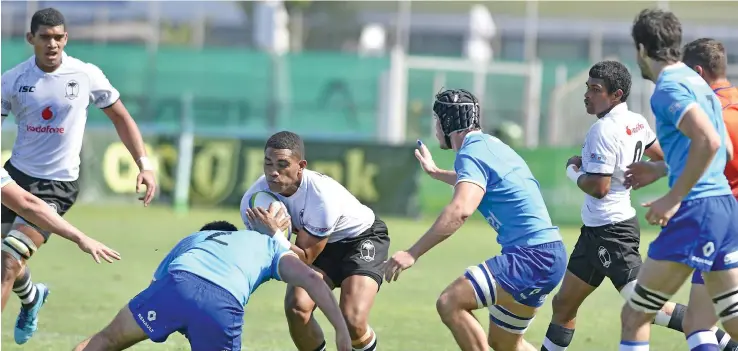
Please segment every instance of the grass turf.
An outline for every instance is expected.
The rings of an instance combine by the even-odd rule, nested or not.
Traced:
[[[69,214],[67,218],[89,234],[121,252],[123,260],[114,264],[95,265],[91,258],[63,239],[55,237],[34,257],[31,264],[34,281],[47,283],[51,288],[52,294],[41,312],[39,330],[32,340],[20,347],[13,342],[13,326],[19,306],[17,298],[12,295],[2,317],[2,350],[66,350],[106,325],[126,302],[148,284],[155,267],[173,245],[184,236],[196,230],[205,222],[216,219],[227,219],[237,223],[241,220],[236,210],[194,210],[185,216],[177,216],[168,208],[77,206]],[[425,256],[397,282],[383,286],[371,315],[371,324],[378,334],[380,350],[458,350],[452,337],[436,315],[435,300],[444,287],[463,272],[466,267],[499,253],[494,231],[481,221],[469,221],[458,233]],[[257,291],[247,307],[243,341],[243,350],[293,350],[282,310],[284,284],[270,281]],[[574,341],[569,350],[617,351],[619,339],[619,316],[622,300],[610,283],[605,282],[579,310],[579,323]],[[392,241],[392,252],[408,247],[433,222],[429,218],[419,221],[387,219]],[[652,330],[652,350],[684,349],[686,345],[683,335],[655,326]],[[527,339],[539,347],[551,317],[550,297],[527,333]],[[173,335],[166,344],[141,343],[132,350],[188,350],[187,342],[181,335]],[[563,228],[563,233],[568,250],[572,249],[578,234],[577,228]],[[333,334],[329,323],[320,315],[319,319],[330,343]],[[484,310],[479,310],[477,316],[485,327],[489,322]],[[686,303],[687,291],[684,287],[674,300]],[[643,243],[653,240],[654,232],[644,233]]]

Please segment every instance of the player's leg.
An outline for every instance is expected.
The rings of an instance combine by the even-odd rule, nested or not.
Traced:
[[[589,228],[583,226],[579,237],[569,260],[566,273],[560,288],[552,300],[553,315],[542,344],[541,351],[562,351],[567,349],[571,342],[575,331],[576,317],[579,308],[586,298],[601,284],[605,276],[599,272],[590,260],[591,251],[597,249],[590,246],[591,238],[589,234]]]
[[[524,340],[523,336],[536,314],[538,308],[544,304],[546,296],[562,281],[566,271],[566,251],[561,241],[528,247],[511,247],[503,248],[502,254],[474,267],[470,267],[465,275],[472,286],[478,308],[489,305],[490,325],[487,343],[495,350],[536,350],[533,346]]]
[[[657,314],[677,291],[692,272],[692,268],[680,263],[652,259],[648,258],[641,267],[637,281],[627,302],[622,308],[621,317],[621,336],[620,351],[635,351],[648,350],[650,334],[650,325]]]
[[[337,246],[342,252],[343,259],[340,264],[341,276],[333,277],[333,281],[341,286],[340,307],[347,324],[354,350],[369,351],[376,350],[378,343],[378,337],[369,325],[369,315],[382,282],[382,264],[388,259],[390,239],[386,225],[382,220],[376,219],[372,227],[357,237],[338,242]]]
[[[157,343],[164,342],[171,333],[180,330],[185,326],[184,317],[192,313],[193,307],[191,300],[183,297],[183,292],[198,293],[197,285],[189,284],[188,276],[170,274],[159,280],[153,281],[148,287],[132,298],[128,304],[121,309],[111,323],[99,332],[79,344],[74,350],[98,351],[96,350],[122,350],[148,338]]]
[[[716,325],[718,321],[711,297],[706,288],[701,273],[695,270],[692,280],[692,286],[690,291],[689,304],[684,317],[683,324],[683,329],[685,334],[691,337],[692,341],[703,339],[704,334],[697,334],[702,332],[701,328],[708,325]],[[728,351],[733,351],[738,350],[738,342],[732,340],[730,336],[722,330],[714,326],[711,330],[715,335],[719,350]]]
[[[436,309],[443,323],[448,327],[461,350],[467,351],[472,350],[477,351],[481,350],[485,351],[489,348],[486,335],[482,326],[471,311],[490,305],[497,293],[496,289],[490,287],[485,276],[481,278],[482,286],[480,292],[475,292],[479,283],[468,275],[459,277],[442,292],[436,303]],[[477,298],[478,294],[486,298],[483,302]]]
[[[284,307],[290,335],[298,351],[325,351],[327,344],[322,330],[313,313],[317,306],[306,291],[299,287],[288,285],[286,291]],[[338,268],[336,262],[329,262],[330,252],[327,256],[325,250],[330,248],[332,244],[327,244],[323,252],[319,256],[314,263],[313,268],[321,274],[328,285],[333,289],[334,286],[328,274],[316,266],[320,263],[322,268],[331,269],[334,271]]]
[[[128,306],[124,306],[110,323],[102,330],[91,337],[83,341],[73,349],[76,351],[100,351],[123,350],[147,339],[148,335],[141,328],[134,318]]]

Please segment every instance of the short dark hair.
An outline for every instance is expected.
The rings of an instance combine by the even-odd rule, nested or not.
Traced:
[[[47,26],[52,27],[61,26],[65,26],[65,18],[61,12],[53,8],[46,8],[36,11],[33,16],[31,20],[30,29],[31,33],[35,35],[38,30],[40,26]]]
[[[625,103],[630,93],[632,83],[631,80],[631,75],[625,65],[616,61],[608,61],[599,62],[592,66],[589,71],[589,77],[596,79],[602,79],[604,82],[604,86],[608,94],[612,94],[619,89],[622,90],[623,94],[620,101]]]
[[[221,221],[214,221],[206,224],[199,230],[202,231],[236,231],[238,230],[236,226],[227,221]]]
[[[655,9],[645,9],[635,18],[632,29],[632,37],[638,50],[638,44],[643,44],[649,58],[661,61],[678,61],[681,55],[680,54],[682,35],[682,27],[680,21],[672,12]]]
[[[304,158],[305,154],[305,149],[303,141],[300,136],[294,133],[287,131],[281,131],[271,136],[267,141],[265,146],[265,150],[268,148],[283,150],[291,150],[293,154],[299,158]]]
[[[727,58],[725,48],[721,42],[711,38],[700,38],[685,45],[683,51],[683,56],[682,61],[688,66],[692,68],[698,65],[711,74],[717,77],[724,77],[727,69]]]

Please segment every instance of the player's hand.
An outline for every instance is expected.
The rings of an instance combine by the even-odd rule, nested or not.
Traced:
[[[429,175],[434,176],[432,175],[439,170],[435,163],[430,152],[425,145],[421,140],[417,140],[417,148],[414,153],[420,164],[423,170]]]
[[[352,341],[347,329],[346,330],[341,332],[337,332],[335,338],[336,345],[336,349],[339,351],[351,351],[352,349]]]
[[[278,211],[274,211],[270,205],[270,211],[260,207],[257,207],[253,209],[246,209],[246,215],[253,229],[265,235],[271,236],[278,231],[284,230],[287,226],[289,224],[290,218],[285,212],[284,207],[280,207]]]
[[[640,161],[631,164],[626,168],[628,168],[624,174],[625,178],[624,185],[626,188],[631,187],[636,190],[651,184],[661,178],[665,173],[663,163],[659,163],[647,161]]]
[[[113,263],[113,260],[120,260],[121,258],[120,254],[116,251],[97,241],[89,237],[86,237],[81,239],[78,243],[78,247],[83,251],[91,255],[97,264],[101,263],[101,258],[109,263]]]
[[[395,281],[398,279],[401,272],[413,266],[416,260],[409,252],[405,251],[398,251],[387,261],[384,264],[384,277],[387,282]]]
[[[566,167],[567,169],[569,166],[570,165],[575,165],[577,168],[578,169],[582,167],[582,161],[581,156],[575,155],[571,157],[570,157],[567,162]]]
[[[136,193],[139,193],[142,185],[146,185],[146,193],[138,199],[144,202],[144,206],[148,206],[153,199],[157,187],[154,172],[150,170],[144,170],[139,173],[137,177],[136,189]]]
[[[643,206],[650,208],[646,215],[646,219],[650,225],[658,225],[662,227],[666,226],[669,221],[678,210],[680,208],[681,200],[670,193],[667,193],[666,195],[652,202],[644,203]]]

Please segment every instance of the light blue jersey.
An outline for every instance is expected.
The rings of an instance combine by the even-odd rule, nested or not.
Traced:
[[[650,101],[652,110],[655,116],[657,137],[664,152],[666,162],[670,168],[668,180],[670,188],[684,170],[691,142],[689,138],[678,129],[679,124],[687,111],[696,105],[704,111],[722,139],[722,144],[711,164],[684,200],[689,200],[713,196],[728,195],[732,194],[727,180],[723,173],[727,160],[726,144],[727,136],[723,120],[721,103],[708,84],[695,72],[683,63],[678,63],[664,69],[658,79]]]
[[[154,279],[160,280],[167,276],[169,272],[182,271],[190,272],[223,288],[229,292],[245,306],[248,302],[250,295],[263,283],[271,279],[281,280],[278,270],[278,265],[280,258],[292,252],[280,246],[275,239],[254,231],[245,230],[236,232],[214,231],[204,231],[195,233],[181,240],[161,262],[154,275]]]
[[[477,131],[468,133],[457,154],[454,167],[457,174],[457,182],[471,182],[485,189],[485,194],[477,209],[498,233],[497,242],[504,248],[510,246],[532,246],[562,240],[557,226],[553,226],[541,193],[539,185],[525,162],[515,151],[495,137]]]

